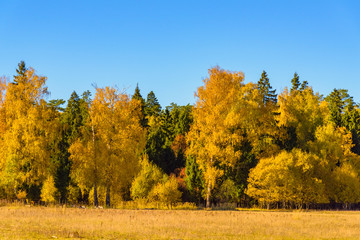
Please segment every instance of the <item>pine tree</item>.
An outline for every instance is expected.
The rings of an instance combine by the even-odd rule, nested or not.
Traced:
[[[275,105],[277,101],[277,97],[276,90],[271,90],[272,88],[270,84],[269,79],[266,72],[264,71],[263,71],[260,79],[258,82],[258,89],[262,98],[263,104],[265,105],[269,102],[275,103]]]
[[[185,180],[187,188],[192,196],[196,199],[199,204],[201,199],[201,194],[203,190],[204,186],[203,177],[201,170],[200,170],[195,158],[191,156],[187,158],[185,171],[186,173],[186,178]]]
[[[26,77],[26,72],[28,69],[27,70],[26,65],[24,61],[21,61],[18,65],[18,69],[16,69],[17,75],[14,75],[14,84],[18,84],[19,82],[24,81],[24,80]]]
[[[158,100],[155,95],[153,91],[152,91],[147,95],[147,99],[145,105],[145,115],[149,117],[150,116],[159,116],[161,112],[161,106],[158,101]]]
[[[134,96],[133,94],[132,99],[140,101],[141,111],[142,116],[140,118],[140,122],[142,126],[143,127],[147,127],[147,121],[145,113],[145,100],[142,96],[140,92],[140,90],[138,84],[137,85],[135,89]]]
[[[343,89],[335,89],[324,99],[329,103],[330,117],[331,121],[335,123],[336,126],[341,127],[343,126],[343,115],[346,109],[352,110],[350,109],[353,108],[354,103],[353,102],[352,97],[350,97],[347,90]]]
[[[301,91],[305,90],[308,86],[308,82],[307,81],[303,81],[301,85],[300,90]]]
[[[299,76],[295,71],[293,79],[291,80],[292,86],[291,91],[295,91],[298,90],[298,89],[300,85]]]

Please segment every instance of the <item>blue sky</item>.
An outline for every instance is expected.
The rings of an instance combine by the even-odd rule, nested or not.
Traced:
[[[88,90],[94,91],[92,84],[99,86],[116,86],[121,89],[126,88],[128,93],[132,94],[138,82],[143,98],[152,89],[163,107],[173,102],[180,104],[194,103],[194,93],[207,75],[208,68],[217,65],[225,69],[245,72],[245,82],[257,82],[263,69],[267,71],[272,85],[278,93],[288,86],[295,71],[300,75],[300,80],[307,80],[314,89],[325,95],[331,92],[333,88],[346,88],[357,102],[360,102],[360,77],[358,73],[360,68],[360,3],[355,1],[186,1],[15,1],[0,0],[0,74],[10,77],[15,74],[15,70],[19,61],[23,60],[40,74],[48,77],[47,85],[51,93],[51,99],[60,98],[67,100],[74,89],[79,93]]]

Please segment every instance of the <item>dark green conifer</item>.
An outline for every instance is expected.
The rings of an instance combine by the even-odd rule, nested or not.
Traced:
[[[265,106],[268,102],[277,103],[277,97],[276,90],[272,90],[271,91],[272,87],[270,84],[269,79],[266,72],[264,70],[261,75],[261,77],[258,82],[258,89],[262,97],[262,101]]]

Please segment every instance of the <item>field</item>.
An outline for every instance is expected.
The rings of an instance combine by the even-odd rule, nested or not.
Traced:
[[[315,212],[250,211],[226,211],[184,210],[130,210],[96,209],[58,208],[6,206],[8,207],[0,207],[0,239],[360,239],[360,212],[327,211]]]

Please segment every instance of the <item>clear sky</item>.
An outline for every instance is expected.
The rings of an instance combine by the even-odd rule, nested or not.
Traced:
[[[152,89],[163,107],[173,102],[180,104],[194,103],[194,93],[207,75],[208,68],[217,65],[225,69],[245,72],[245,82],[257,82],[263,69],[267,71],[272,85],[278,93],[288,86],[295,71],[300,75],[300,80],[307,80],[314,90],[326,95],[334,88],[346,88],[358,103],[360,100],[360,1],[319,1],[210,1],[72,1],[35,1],[16,1],[0,0],[0,75],[12,77],[19,61],[23,60],[40,74],[48,77],[47,85],[51,93],[51,99],[59,98],[68,99],[72,91],[76,90],[79,94],[88,89],[94,92],[93,84],[100,86],[116,86],[121,89],[126,88],[129,94],[133,94],[137,82],[144,98]]]

